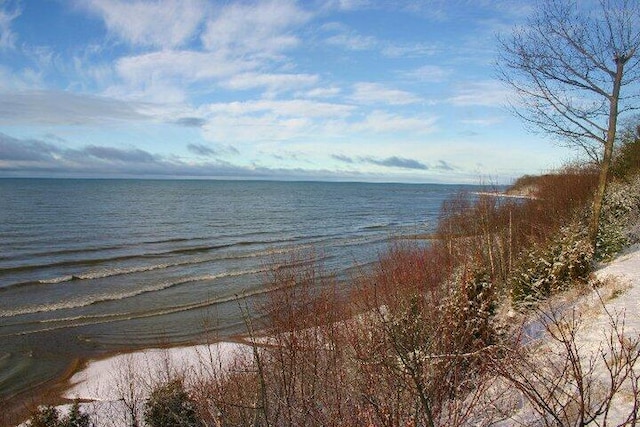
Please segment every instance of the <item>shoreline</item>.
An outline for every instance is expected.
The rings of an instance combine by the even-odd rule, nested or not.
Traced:
[[[213,346],[222,344],[247,345],[247,339],[241,335],[233,335],[222,339],[211,341],[203,339],[196,339],[174,344],[159,342],[155,346],[147,347],[130,346],[119,349],[107,350],[95,357],[90,356],[73,358],[63,372],[56,376],[8,398],[3,404],[3,415],[0,420],[2,426],[13,427],[20,425],[25,422],[37,407],[42,405],[63,406],[73,403],[76,398],[68,395],[78,383],[72,383],[73,378],[89,370],[91,365],[103,363],[130,355],[141,354],[153,351],[162,352],[171,352],[177,349],[189,349],[201,346]],[[93,400],[79,397],[80,403],[89,403]]]
[[[508,198],[525,199],[534,200],[538,198],[534,195],[528,194],[518,194],[516,193],[512,194],[501,192],[472,192],[472,194],[479,196],[484,196],[502,198]]]
[[[111,390],[107,379],[113,376],[114,370],[109,368],[119,361],[128,360],[134,371],[140,374],[140,378],[147,379],[146,386],[154,383],[152,378],[158,379],[157,373],[165,373],[168,365],[179,373],[186,363],[202,363],[203,359],[198,355],[206,355],[212,358],[207,360],[217,366],[224,366],[224,361],[229,361],[238,356],[252,357],[246,349],[250,348],[251,340],[259,346],[262,335],[258,334],[253,340],[245,335],[236,335],[218,341],[195,340],[190,343],[171,345],[165,343],[151,348],[133,349],[126,351],[112,351],[98,358],[86,359],[76,359],[64,375],[48,389],[48,397],[43,395],[43,403],[61,405],[72,403],[77,398],[82,404],[90,405],[95,416],[106,416],[98,412],[107,410],[109,414],[120,414],[116,406],[121,399],[107,393],[98,393]],[[607,305],[617,306],[624,310],[629,301],[637,299],[640,288],[640,272],[634,266],[636,261],[640,259],[640,245],[632,245],[618,254],[614,260],[597,265],[594,275],[602,280],[612,277],[621,284],[628,283],[620,295],[607,300]],[[591,310],[587,310],[585,321],[597,324],[599,315]],[[640,315],[636,315],[634,319],[628,319],[632,330],[640,327]],[[578,298],[583,302],[587,302],[595,295],[591,292]],[[192,369],[188,372],[197,377],[207,370]],[[19,422],[23,422],[29,417],[25,417]],[[632,314],[627,309],[626,314]]]

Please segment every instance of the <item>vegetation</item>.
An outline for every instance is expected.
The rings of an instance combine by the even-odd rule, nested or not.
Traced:
[[[145,413],[145,422],[150,427],[165,427],[169,426],[182,427],[197,427],[202,425],[197,416],[194,403],[185,390],[183,380],[179,378],[175,378],[166,383],[162,384],[153,390],[146,404]]]
[[[640,168],[628,169],[623,180],[613,182],[606,197],[597,253],[592,250],[586,232],[590,202],[598,178],[591,167],[570,167],[538,177],[526,177],[526,186],[533,189],[533,198],[515,199],[459,194],[443,204],[436,240],[425,246],[398,243],[382,256],[372,270],[356,273],[347,292],[309,256],[298,254],[288,262],[291,267],[273,270],[266,285],[277,288],[265,305],[256,308],[262,321],[246,319],[254,353],[237,357],[224,368],[211,358],[196,377],[168,369],[160,384],[144,392],[133,390],[132,370],[127,370],[122,393],[129,424],[155,426],[405,426],[447,426],[484,425],[506,419],[526,425],[588,425],[612,418],[610,409],[628,382],[632,382],[632,412],[623,414],[628,426],[636,422],[640,404],[640,380],[634,371],[640,354],[640,340],[625,333],[624,319],[611,314],[609,344],[594,356],[579,345],[577,339],[582,324],[579,311],[558,309],[547,302],[554,294],[589,281],[593,262],[613,256],[625,244],[640,240]],[[88,425],[88,417],[73,425],[61,420],[54,408],[41,409],[30,422],[35,426]],[[533,321],[553,342],[544,355],[523,336]],[[505,317],[505,307],[518,310],[530,323],[518,323]],[[516,408],[526,408],[531,419],[523,419]],[[611,379],[603,384],[599,372],[605,372]]]
[[[539,3],[527,25],[515,31],[510,38],[501,40],[501,56],[498,61],[500,76],[519,96],[514,112],[534,128],[557,137],[561,143],[582,149],[600,167],[597,190],[594,195],[591,219],[589,226],[589,238],[594,248],[613,155],[619,116],[636,109],[636,94],[630,86],[640,81],[640,33],[637,24],[640,19],[640,6],[636,0],[602,0],[594,11],[576,1],[558,0],[546,0]]]
[[[71,406],[68,413],[61,417],[57,409],[50,406],[45,406],[37,409],[29,422],[30,427],[90,427],[91,425],[90,419],[88,415],[81,412],[79,402],[75,401]]]
[[[586,151],[597,164],[571,166],[550,174],[520,177],[511,190],[532,196],[522,200],[460,193],[443,204],[435,239],[427,246],[396,244],[369,270],[355,274],[347,291],[316,263],[313,254],[289,261],[290,268],[277,268],[268,279],[271,299],[262,307],[251,307],[257,315],[246,320],[252,354],[239,356],[224,367],[211,360],[195,378],[173,372],[146,394],[134,389],[131,369],[123,382],[122,399],[130,425],[167,426],[443,426],[488,425],[507,420],[522,425],[636,425],[640,412],[640,378],[635,370],[640,354],[640,338],[626,334],[624,316],[609,314],[608,343],[594,354],[585,352],[578,339],[582,326],[579,309],[553,306],[549,301],[554,294],[589,282],[594,262],[610,259],[627,244],[640,241],[640,126],[631,126],[622,132],[614,153],[618,116],[636,107],[623,87],[640,80],[638,19],[640,6],[632,0],[602,1],[601,15],[583,15],[572,1],[544,0],[526,30],[503,42],[502,78],[520,93],[525,109],[516,112],[534,126]],[[30,426],[90,426],[90,419],[75,402],[65,417],[52,407],[38,409],[30,421]],[[621,420],[613,421],[612,409],[625,386],[631,403]],[[551,339],[547,347],[534,344],[536,328]]]

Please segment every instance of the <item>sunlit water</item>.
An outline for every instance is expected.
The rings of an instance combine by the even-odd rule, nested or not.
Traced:
[[[206,335],[222,338],[244,330],[240,307],[250,307],[271,289],[265,278],[269,269],[280,268],[297,253],[310,250],[326,270],[346,280],[355,264],[367,265],[388,247],[390,240],[398,236],[433,231],[442,201],[467,186],[340,183],[216,181],[73,180],[40,180],[0,179],[0,400],[59,376],[76,357],[95,357],[118,349],[195,341]]]

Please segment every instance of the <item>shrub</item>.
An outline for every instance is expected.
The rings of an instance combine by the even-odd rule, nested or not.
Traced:
[[[545,245],[534,245],[522,254],[511,275],[509,280],[512,298],[515,303],[526,306],[532,305],[558,291],[568,288],[576,282],[586,281],[590,272],[593,258],[593,251],[587,237],[586,231],[575,223],[569,226],[561,228],[558,234]]]
[[[621,139],[622,141],[621,145],[617,148],[611,168],[611,173],[615,178],[624,180],[637,173],[640,168],[640,126],[629,126],[622,131]]]
[[[64,417],[62,419],[59,425],[61,427],[88,427],[91,425],[89,415],[81,412],[78,401],[75,401],[71,407],[69,413]]]
[[[59,419],[59,412],[55,407],[49,406],[44,407],[39,407],[33,415],[29,421],[29,426],[34,427],[58,427],[60,422]]]
[[[55,407],[49,406],[39,407],[36,412],[29,421],[29,427],[87,427],[91,426],[89,415],[80,411],[80,407],[78,401],[74,401],[67,415],[60,417],[59,411]]]
[[[151,427],[164,427],[169,426],[190,427],[202,425],[197,416],[194,403],[189,396],[185,389],[182,379],[175,379],[159,386],[153,390],[147,402],[144,415],[146,423]]]
[[[611,183],[606,194],[601,217],[600,226],[596,242],[596,259],[609,260],[626,245],[640,241],[640,174],[634,177],[630,179],[628,183],[618,182]]]
[[[447,318],[451,318],[452,329],[457,332],[458,337],[455,341],[459,351],[474,351],[492,344],[495,339],[495,332],[491,324],[491,320],[495,313],[497,304],[497,295],[495,286],[491,281],[489,273],[483,269],[472,270],[472,271],[457,281],[447,304],[447,308],[450,312]]]

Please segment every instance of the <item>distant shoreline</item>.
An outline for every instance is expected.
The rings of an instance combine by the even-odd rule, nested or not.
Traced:
[[[499,192],[472,192],[472,194],[479,196],[485,196],[503,198],[507,198],[528,199],[533,200],[537,199],[537,197],[532,195],[526,194],[511,194]]]

